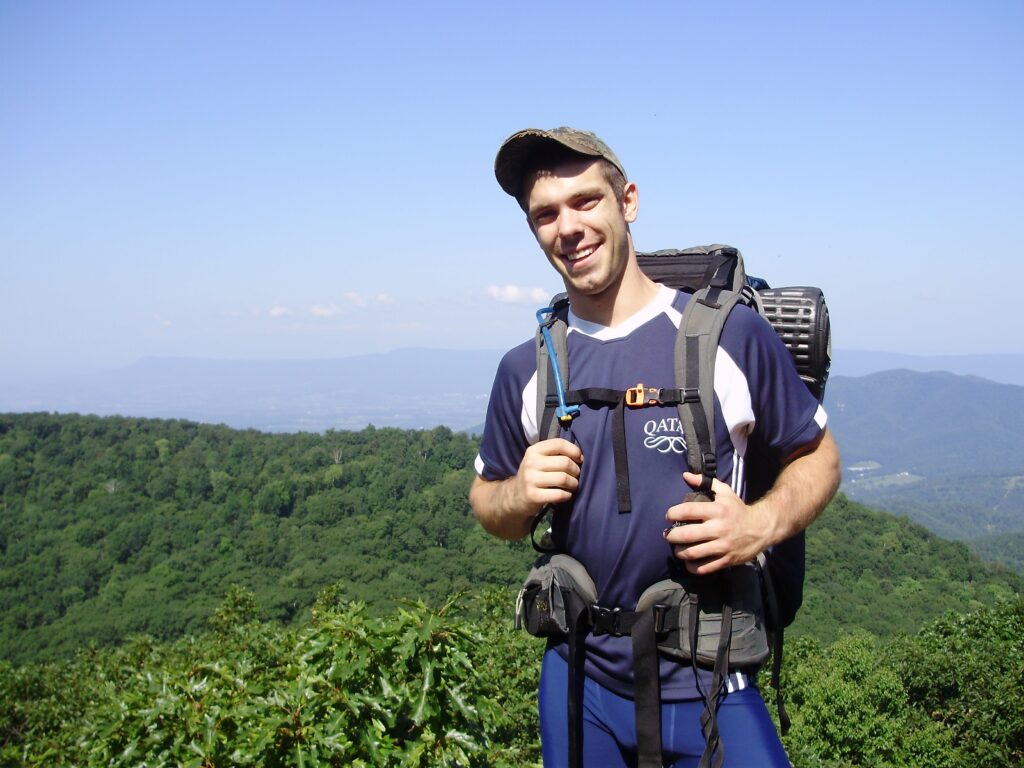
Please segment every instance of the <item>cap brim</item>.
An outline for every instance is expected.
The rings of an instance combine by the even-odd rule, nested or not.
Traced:
[[[508,137],[500,147],[495,159],[495,176],[502,189],[511,196],[518,198],[522,186],[524,169],[530,156],[541,146],[555,144],[566,148],[583,156],[602,157],[602,153],[593,149],[573,142],[565,137],[557,137],[546,131],[539,129],[525,129]]]

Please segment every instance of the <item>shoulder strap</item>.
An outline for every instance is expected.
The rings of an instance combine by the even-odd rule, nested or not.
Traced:
[[[676,338],[675,353],[675,375],[681,396],[678,409],[687,449],[687,460],[690,471],[702,475],[701,488],[687,496],[689,500],[712,501],[711,483],[717,476],[717,461],[714,410],[714,372],[719,341],[726,320],[733,307],[743,299],[743,293],[712,284],[694,293],[684,311]],[[725,759],[717,722],[717,710],[722,692],[723,678],[728,672],[731,631],[731,597],[726,593],[723,597],[719,642],[710,691],[704,692],[705,707],[700,720],[705,741],[705,749],[698,768],[721,768]],[[703,591],[692,607],[690,626],[692,647],[696,648],[698,632],[700,603],[704,598]],[[726,583],[715,576],[703,578],[705,586],[712,581]]]
[[[539,440],[558,437],[563,418],[571,419],[570,414],[578,413],[579,405],[567,408],[565,401],[565,391],[569,375],[567,341],[568,295],[563,293],[553,296],[548,306],[536,311],[538,325],[535,339],[537,384],[535,403],[535,413]],[[532,522],[530,532],[531,543],[537,552],[546,553],[557,551],[548,534],[543,534],[538,545],[535,533],[540,522],[554,510],[553,505],[546,505]]]
[[[562,397],[569,381],[569,364],[567,346],[567,332],[568,298],[566,293],[560,293],[553,297],[548,307],[538,312],[538,327],[536,335],[537,385],[535,409],[539,440],[558,437],[559,423],[555,416],[555,408],[549,404],[559,398],[559,382],[562,388]]]
[[[743,299],[742,293],[711,286],[697,291],[691,298],[684,311],[675,344],[675,372],[677,385],[682,395],[678,408],[687,449],[687,458],[690,471],[704,476],[704,485],[700,490],[707,492],[713,479],[717,476],[716,447],[714,421],[714,373],[718,344],[725,321],[733,307]]]

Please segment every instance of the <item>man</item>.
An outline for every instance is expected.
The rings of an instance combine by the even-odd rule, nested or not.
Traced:
[[[672,447],[682,436],[673,406],[625,412],[631,512],[622,515],[617,508],[611,410],[588,407],[559,438],[540,440],[534,410],[537,381],[535,348],[532,340],[509,351],[500,363],[493,387],[469,502],[486,531],[513,540],[528,534],[533,520],[547,504],[560,505],[551,527],[557,548],[581,562],[596,583],[599,604],[632,611],[641,592],[679,567],[702,576],[751,561],[757,554],[803,530],[820,512],[839,486],[839,458],[822,409],[797,376],[787,351],[769,325],[754,312],[740,306],[731,313],[722,334],[715,367],[718,478],[713,483],[714,502],[681,502],[702,479],[685,471],[686,461]],[[568,351],[574,385],[624,390],[638,383],[671,387],[674,380],[673,344],[688,296],[652,282],[638,267],[630,229],[638,214],[639,192],[608,145],[589,132],[561,128],[518,131],[501,145],[494,167],[500,186],[519,201],[541,250],[561,277],[570,301]],[[633,765],[637,755],[631,638],[606,635],[586,637],[583,765]],[[746,670],[729,670],[728,690],[717,715],[727,765],[785,766],[789,765],[768,713]],[[695,766],[705,747],[700,722],[702,681],[690,666],[661,659],[662,735],[665,762],[674,766]],[[568,674],[565,643],[550,642],[543,661],[539,697],[544,765],[565,765],[569,735],[565,709]],[[746,465],[763,460],[784,465],[772,489],[754,504],[744,503]],[[746,455],[751,445],[765,446],[766,456]]]

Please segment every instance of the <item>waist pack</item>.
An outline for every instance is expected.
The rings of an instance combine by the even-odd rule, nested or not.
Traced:
[[[518,596],[516,607],[516,626],[535,636],[567,640],[569,649],[568,721],[570,725],[569,756],[571,766],[578,766],[581,752],[583,640],[588,633],[631,637],[634,662],[635,710],[639,768],[661,768],[659,652],[685,663],[713,671],[701,721],[707,747],[699,765],[714,766],[722,763],[716,713],[728,670],[760,666],[769,656],[769,642],[765,625],[760,562],[736,567],[708,576],[698,577],[686,574],[660,581],[643,591],[633,612],[599,605],[596,587],[583,565],[573,558],[562,553],[542,555],[533,566]]]
[[[712,668],[717,660],[724,627],[729,636],[729,666],[733,668],[757,667],[766,661],[770,653],[764,618],[761,569],[756,563],[730,568],[722,574],[703,577],[682,576],[657,582],[642,593],[633,612],[598,605],[596,586],[582,564],[566,554],[547,554],[538,559],[529,573],[519,594],[516,607],[516,626],[537,637],[567,639],[573,632],[582,630],[595,634],[630,635],[640,613],[651,613],[659,651],[682,662],[696,662],[699,667]]]
[[[529,634],[539,637],[567,638],[576,631],[582,619],[589,615],[590,608],[597,603],[596,586],[582,564],[570,556],[562,554],[547,554],[538,559],[529,573],[517,599],[515,629],[525,628]]]

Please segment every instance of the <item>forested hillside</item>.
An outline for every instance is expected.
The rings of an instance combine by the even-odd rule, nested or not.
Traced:
[[[1020,594],[1024,580],[1008,568],[984,563],[963,543],[941,539],[910,520],[871,510],[840,495],[833,501],[807,534],[807,571],[804,603],[790,634],[804,634],[826,642],[857,629],[885,638],[902,633],[914,633],[924,622],[950,611],[957,613],[971,611]]]
[[[1008,547],[1008,534],[1024,534],[1024,387],[997,383],[973,377],[939,372],[923,373],[905,370],[891,370],[857,378],[836,377],[830,383],[826,402],[830,424],[842,452],[845,471],[843,490],[852,498],[871,507],[910,517],[942,537],[971,541],[994,535],[1002,538],[998,554],[982,543],[975,549],[1002,562],[1016,564],[1024,560],[1024,549]]]
[[[477,443],[443,428],[426,431],[378,430],[281,435],[170,421],[32,414],[0,416],[0,500],[4,524],[0,532],[0,657],[17,662],[64,657],[89,642],[105,645],[142,632],[164,640],[199,630],[234,583],[252,590],[265,618],[287,623],[305,618],[318,590],[338,582],[345,598],[365,601],[372,616],[390,612],[399,600],[420,599],[439,606],[458,593],[495,585],[508,590],[508,605],[534,554],[526,543],[503,543],[484,534],[471,518],[466,500]],[[871,511],[840,496],[809,532],[806,603],[791,633],[829,641],[858,626],[880,637],[911,631],[944,612],[973,610],[1020,591],[1021,579],[1007,570],[985,565],[962,544],[944,541],[908,521]]]
[[[935,478],[944,475],[995,475],[1019,473],[1023,469],[1020,450],[1024,433],[1024,387],[996,383],[973,377],[940,372],[922,373],[905,370],[890,370],[856,378],[837,377],[829,382],[825,405],[842,450],[845,464],[869,461],[877,462],[885,474],[903,471]]]
[[[534,554],[527,545],[502,543],[481,533],[465,505],[476,442],[446,429],[272,435],[185,422],[31,414],[0,417],[0,664],[0,765],[23,766],[480,766],[539,766],[535,687],[543,643],[511,628],[513,594]],[[809,532],[806,604],[788,635],[785,690],[794,725],[784,742],[796,768],[1014,766],[1024,760],[1024,606],[1019,575],[983,564],[961,543],[945,541],[906,519],[876,512],[839,496]]]
[[[989,536],[1005,537],[1014,534],[1024,534],[1024,454],[1018,454],[1021,465],[1015,474],[999,475],[974,474],[940,475],[936,477],[914,476],[876,481],[865,480],[846,487],[853,496],[864,504],[908,516],[944,538],[972,541]],[[1017,550],[1017,558],[1024,558],[1024,550]]]
[[[1024,533],[993,535],[970,541],[969,546],[988,562],[1000,563],[1024,575]]]
[[[308,609],[320,588],[343,578],[347,597],[364,600],[376,611],[389,611],[398,599],[421,598],[438,605],[458,591],[494,584],[509,585],[532,560],[528,544],[503,544],[484,534],[470,517],[466,497],[476,443],[443,427],[427,431],[377,430],[315,434],[274,435],[178,421],[68,416],[0,416],[0,501],[4,523],[0,531],[0,657],[21,660],[64,656],[88,640],[104,644],[141,631],[165,639],[202,627],[232,583],[254,590],[266,617],[288,622]]]

